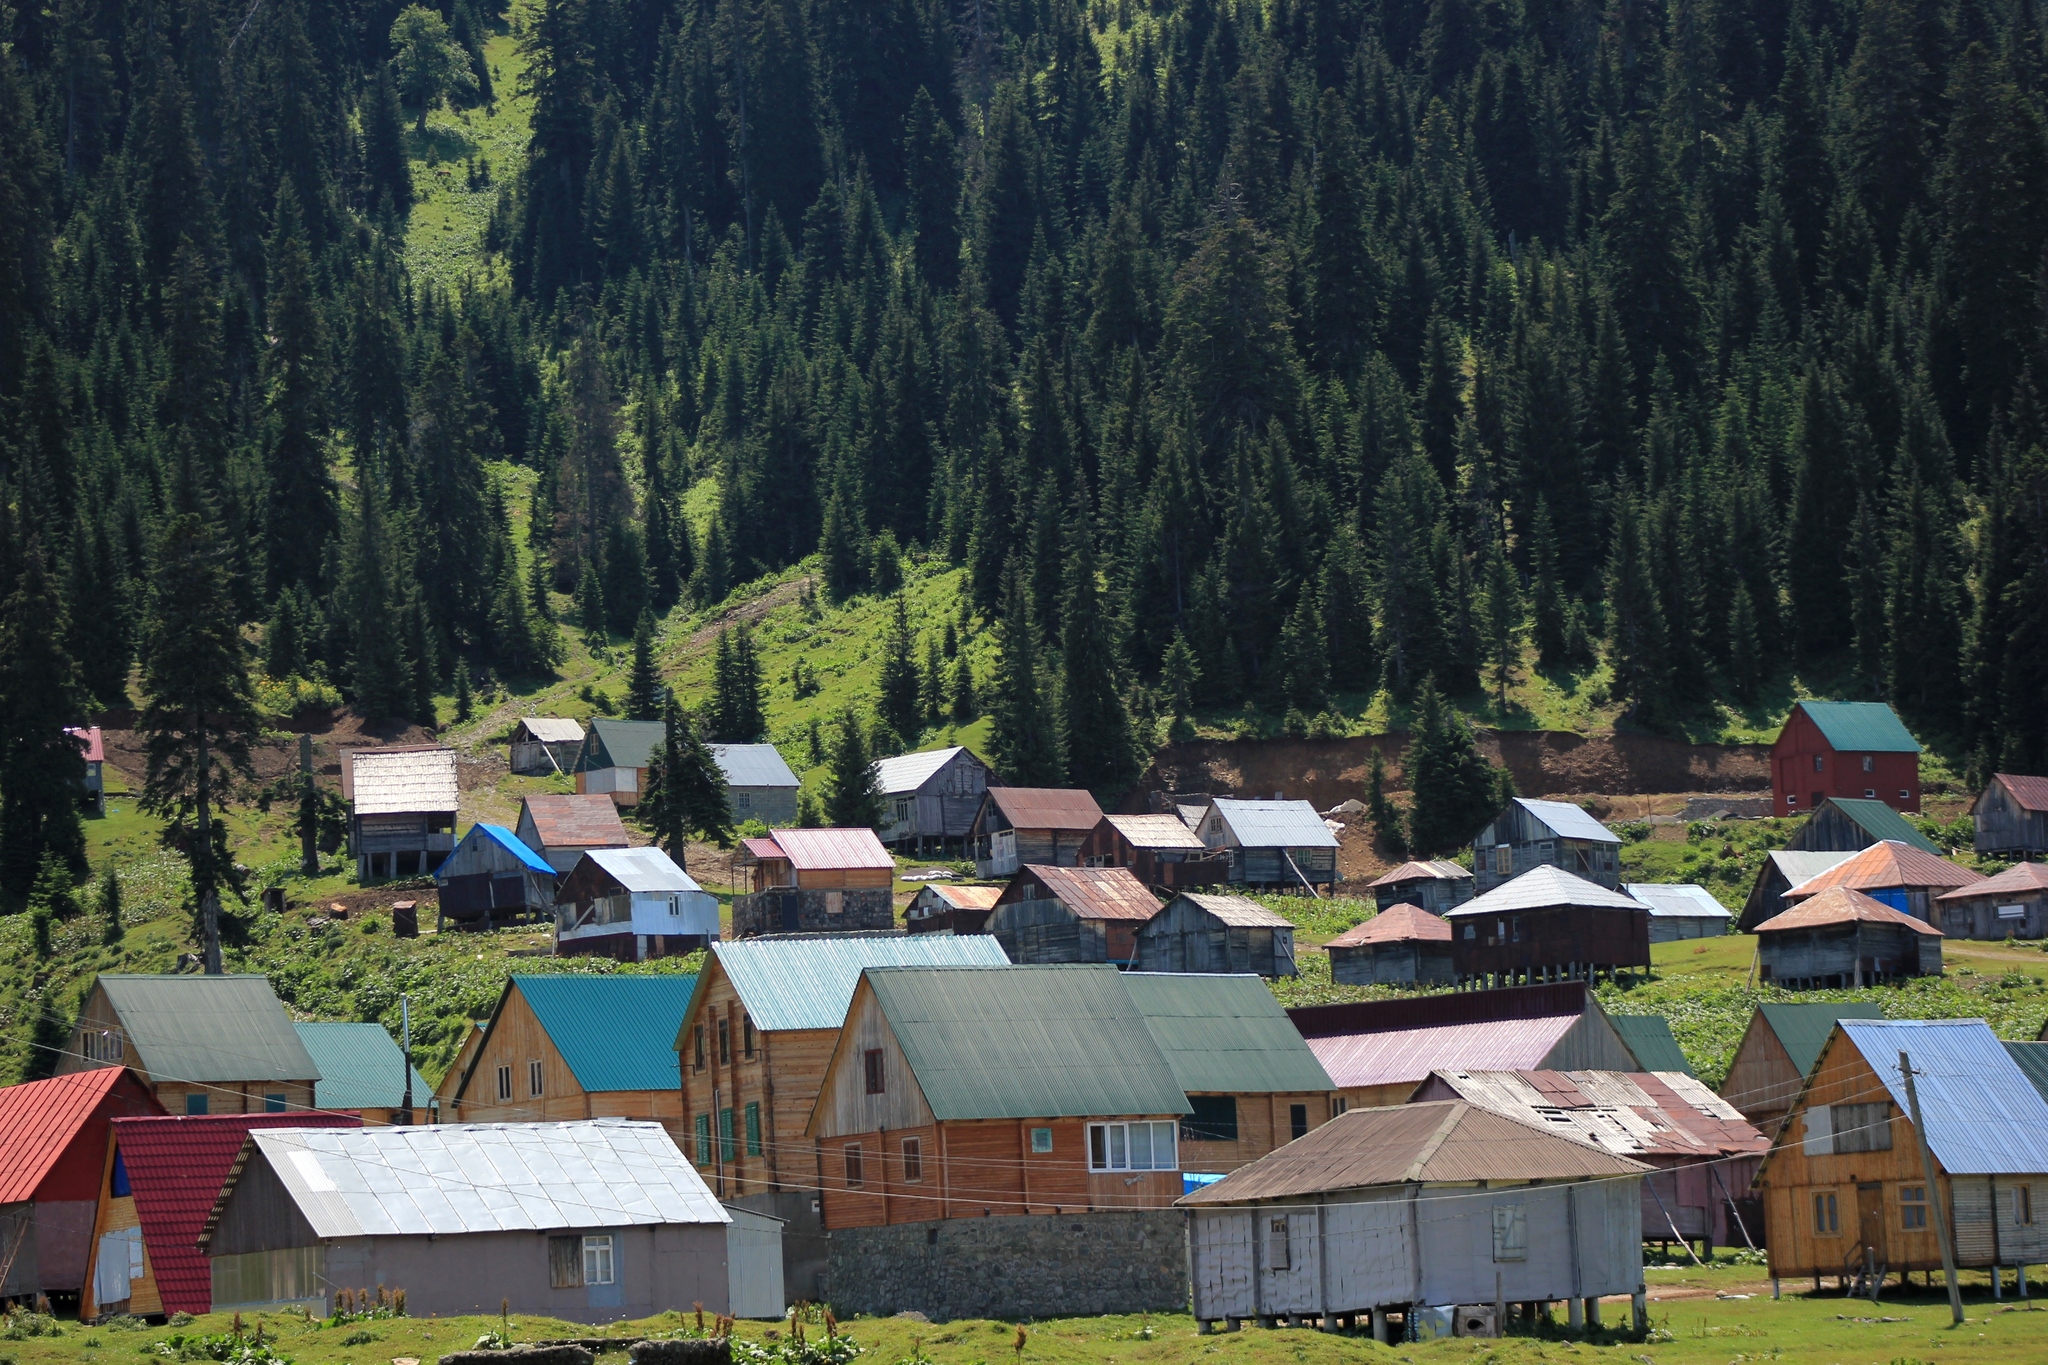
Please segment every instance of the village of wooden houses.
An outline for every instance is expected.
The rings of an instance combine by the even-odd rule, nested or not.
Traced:
[[[335,751],[346,826],[341,893],[266,892],[262,912],[307,953],[351,935],[496,971],[492,999],[440,1055],[414,1040],[410,998],[393,1027],[286,1005],[288,968],[97,972],[52,1044],[47,1077],[0,1089],[0,1270],[16,1354],[207,1322],[214,1360],[452,1358],[484,1324],[486,1350],[555,1365],[630,1346],[635,1361],[768,1360],[1194,1359],[1215,1348],[1322,1361],[1564,1342],[1640,1360],[2044,1359],[2048,1332],[2026,1328],[2048,1259],[2048,1047],[2038,1002],[1990,1021],[1955,984],[2023,971],[2048,936],[2048,778],[1998,773],[1948,824],[1924,816],[1919,744],[1883,703],[1799,702],[1745,790],[1672,800],[1505,798],[1456,857],[1402,862],[1375,852],[1364,786],[1304,773],[1301,794],[1183,779],[1105,807],[1087,791],[1016,786],[963,744],[873,763],[880,820],[863,828],[806,822],[796,773],[772,744],[713,746],[738,834],[665,852],[636,811],[664,741],[660,722],[523,717],[494,752],[368,740]],[[1747,884],[1677,881],[1699,847],[1747,839],[1771,830]],[[118,805],[93,730],[94,802]],[[1694,997],[1716,1000],[1725,1037],[1700,1024]],[[661,1354],[671,1339],[723,1354]]]

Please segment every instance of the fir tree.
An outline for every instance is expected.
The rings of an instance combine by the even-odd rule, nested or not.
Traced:
[[[474,705],[472,682],[466,658],[457,658],[453,680],[455,716],[457,722],[465,722],[472,718]]]
[[[32,542],[17,568],[13,588],[0,603],[0,891],[17,904],[29,892],[46,858],[54,854],[76,873],[85,870],[84,838],[77,799],[87,774],[79,741],[64,730],[76,722],[78,695],[74,665],[63,649],[64,607],[45,565],[39,544]]]
[[[900,740],[913,745],[922,729],[922,709],[919,696],[919,680],[915,655],[915,639],[911,629],[905,599],[899,594],[894,600],[889,622],[881,642],[882,656],[877,686],[876,708],[878,716]]]
[[[1166,689],[1170,713],[1168,738],[1179,743],[1193,739],[1196,733],[1193,718],[1194,697],[1200,678],[1200,670],[1184,633],[1177,629],[1161,663],[1161,679]]]
[[[626,699],[627,716],[639,720],[654,720],[660,715],[662,691],[655,655],[655,622],[651,609],[643,609],[634,629],[631,666]]]
[[[1372,752],[1368,775],[1367,800],[1367,816],[1377,844],[1388,856],[1399,857],[1406,853],[1406,835],[1401,814],[1390,798],[1387,788],[1388,780],[1383,753],[1376,745]]]
[[[1406,763],[1413,799],[1409,820],[1409,850],[1424,856],[1443,855],[1469,843],[1478,829],[1513,795],[1513,781],[1505,769],[1493,769],[1479,752],[1464,719],[1438,695],[1432,679],[1425,679],[1417,693],[1416,714]]]
[[[1481,587],[1480,622],[1483,655],[1494,684],[1497,711],[1505,713],[1506,693],[1514,671],[1521,659],[1525,627],[1525,610],[1513,570],[1502,547],[1496,542],[1489,542],[1483,563]]]
[[[111,945],[121,942],[125,933],[123,918],[123,899],[121,883],[113,867],[110,863],[103,869],[99,884],[97,910],[102,923],[101,940],[103,944]]]
[[[1036,634],[1020,574],[1014,566],[1006,576],[1005,610],[1001,619],[999,663],[988,705],[993,724],[990,742],[993,765],[1010,785],[1048,787],[1061,786],[1065,776],[1065,759],[1053,711],[1044,694],[1044,681],[1038,663]]]
[[[685,865],[687,837],[694,832],[723,846],[732,840],[732,820],[724,775],[689,715],[676,704],[673,693],[664,689],[661,705],[663,743],[650,757],[647,788],[639,807],[640,820],[679,867]]]
[[[1305,586],[1297,595],[1296,605],[1281,633],[1279,655],[1282,694],[1289,708],[1307,715],[1326,709],[1330,670],[1323,618],[1313,586]]]
[[[1669,710],[1672,686],[1670,650],[1665,620],[1653,580],[1645,523],[1632,498],[1626,498],[1616,507],[1614,536],[1607,570],[1607,599],[1609,658],[1613,676],[1611,694],[1628,703],[1630,714],[1643,721],[1661,721]]]
[[[1067,780],[1106,799],[1129,788],[1142,770],[1120,666],[1100,598],[1093,526],[1085,500],[1077,497],[1068,519],[1063,583],[1059,727],[1067,758]]]
[[[882,796],[866,735],[858,717],[849,708],[837,717],[827,758],[828,772],[824,814],[831,827],[839,828],[872,827],[880,823],[882,812]]]

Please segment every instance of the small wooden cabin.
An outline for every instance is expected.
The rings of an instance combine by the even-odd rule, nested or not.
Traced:
[[[1451,910],[1446,917],[1454,929],[1453,960],[1460,980],[1508,984],[1579,978],[1650,966],[1649,908],[1623,894],[1545,863]]]
[[[718,903],[657,846],[643,848],[590,850],[562,880],[557,891],[554,948],[556,956],[601,955],[629,962],[690,953],[721,937]]]
[[[624,849],[631,843],[617,806],[604,794],[538,794],[523,798],[516,828],[517,837],[560,875],[574,868],[584,852],[596,849]]]
[[[1859,892],[1839,886],[1826,890],[1759,927],[1757,934],[1758,979],[1785,989],[1828,989],[1859,988],[1895,978],[1942,975],[1941,930]]]
[[[265,976],[252,974],[206,975],[99,974],[55,1068],[59,1077],[100,1067],[125,1066],[146,1083],[166,1112],[188,1114],[304,1111],[314,1107],[315,1086],[321,1075]]]
[[[884,813],[878,834],[885,845],[908,849],[917,857],[954,851],[965,852],[984,793],[999,781],[986,763],[965,746],[954,746],[878,760],[874,766]]]
[[[1917,812],[1920,808],[1919,745],[1890,706],[1880,702],[1803,701],[1795,703],[1771,750],[1774,813],[1785,817],[1817,809],[1826,798],[1876,800],[1895,810]]]
[[[911,934],[932,933],[977,934],[985,931],[986,923],[1004,889],[1000,886],[928,883],[918,893],[904,913],[904,928]]]
[[[1786,849],[1769,852],[1760,867],[1736,924],[1738,932],[1751,933],[1760,924],[1782,912],[1787,907],[1784,897],[1786,891],[1824,872],[1853,855],[1854,850],[1807,851]]]
[[[1839,1019],[1882,1019],[1882,1007],[1876,1004],[1843,1002],[1839,1003],[1765,1003],[1755,1007],[1719,1093],[1767,1137],[1775,1134]]]
[[[1992,939],[2038,939],[2048,935],[2048,865],[2024,861],[1993,877],[1968,884],[1937,896],[1935,923],[1948,938]]]
[[[559,717],[524,717],[515,727],[510,738],[509,755],[510,772],[519,775],[565,775],[572,772],[585,736],[584,727],[574,719]]]
[[[1450,985],[1456,981],[1452,952],[1452,927],[1444,918],[1415,905],[1394,905],[1329,941],[1324,947],[1329,955],[1333,982],[1346,985]]]
[[[458,796],[455,753],[442,745],[353,750],[343,756],[344,799],[351,803],[349,844],[359,883],[426,875],[453,849]]]
[[[1296,976],[1293,923],[1244,896],[1187,891],[1176,895],[1165,907],[1137,928],[1135,966],[1142,971],[1201,973],[1251,972],[1270,979]]]
[[[749,874],[750,890],[733,901],[733,937],[741,938],[780,933],[837,933],[894,929],[893,886],[895,863],[872,830],[864,828],[774,829],[769,835],[741,839],[739,866]]]
[[[1620,891],[1649,908],[1650,914],[1649,931],[1652,944],[1688,939],[1725,936],[1734,917],[1706,888],[1696,884],[1637,884],[1622,884]]]
[[[1229,855],[1209,849],[1188,825],[1175,814],[1120,815],[1107,813],[1085,841],[1080,852],[1081,865],[1128,867],[1142,883],[1169,892],[1215,886],[1229,879]]]
[[[1513,798],[1504,810],[1478,832],[1473,842],[1476,893],[1484,894],[1533,870],[1545,867],[1558,869],[1612,892],[1619,887],[1619,838],[1581,807],[1567,802]]]
[[[1205,845],[1229,855],[1229,880],[1238,885],[1310,890],[1331,885],[1336,881],[1337,838],[1312,804],[1306,801],[1271,800],[1267,801],[1216,798],[1209,803],[1195,830]]]
[[[91,815],[104,817],[105,813],[105,790],[104,773],[105,755],[102,729],[98,726],[84,727],[67,727],[65,732],[80,742],[85,766],[82,793],[82,804]]]
[[[708,747],[724,778],[729,809],[735,821],[758,820],[771,826],[794,824],[798,818],[799,779],[772,743],[713,744]]]
[[[989,879],[1012,876],[1024,865],[1078,866],[1082,847],[1104,816],[1094,797],[1084,790],[993,786],[984,793],[970,832],[977,878]]]
[[[1128,869],[1025,865],[998,898],[983,931],[994,936],[1012,962],[1038,964],[1107,962],[1130,966],[1138,954],[1137,932],[1161,911],[1157,899]]]
[[[436,909],[437,929],[489,930],[500,925],[552,918],[558,871],[513,831],[498,825],[480,823],[473,825],[434,874],[438,889]]]
[[[1787,906],[1794,906],[1827,890],[1840,888],[1855,891],[1923,922],[1932,922],[1935,897],[1951,890],[1971,886],[1984,880],[1983,875],[1937,856],[1898,842],[1880,841],[1783,893]]]
[[[1436,915],[1442,915],[1455,906],[1470,900],[1475,893],[1475,875],[1457,863],[1446,860],[1407,861],[1369,883],[1378,909],[1384,911],[1396,905],[1412,905]]]
[[[2005,859],[2038,859],[2048,856],[2048,777],[1995,773],[1970,806],[1975,828],[1973,847],[1977,854]]]
[[[322,1075],[315,1089],[315,1106],[322,1111],[353,1111],[365,1122],[381,1126],[427,1123],[433,1090],[382,1024],[371,1022],[322,1022],[296,1021],[294,1027]],[[411,1119],[406,1118],[409,1080]]]
[[[1872,799],[1827,797],[1787,839],[1787,850],[1807,852],[1839,851],[1856,852],[1882,841],[1895,841],[1937,856],[1941,850],[1895,809],[1881,801]]]
[[[621,807],[637,806],[653,751],[665,742],[665,726],[660,722],[605,718],[592,719],[573,766],[575,789],[578,794],[603,793]]]

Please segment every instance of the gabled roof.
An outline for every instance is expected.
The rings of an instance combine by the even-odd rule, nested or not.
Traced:
[[[1181,1205],[1227,1205],[1235,1202],[1323,1194],[1390,1184],[1593,1179],[1642,1173],[1647,1167],[1458,1099],[1349,1111],[1266,1156],[1178,1200]]]
[[[1947,890],[1983,881],[1983,875],[1938,856],[1900,842],[1880,841],[1784,892],[1787,902],[1809,898],[1834,887],[1861,891],[1903,887]]]
[[[588,1093],[635,1091],[674,1091],[681,1085],[678,1058],[674,1042],[697,983],[697,976],[677,974],[635,975],[544,974],[511,976],[505,992],[517,988],[581,1089]]]
[[[781,853],[797,871],[846,869],[895,869],[894,861],[871,828],[794,828],[773,830],[771,836]]]
[[[1128,815],[1106,814],[1103,818],[1123,839],[1135,848],[1197,851],[1203,851],[1207,848],[1184,821],[1175,815],[1163,814]]]
[[[1642,903],[1619,891],[1610,890],[1553,865],[1541,864],[1499,886],[1447,911],[1447,917],[1460,918],[1561,906],[1591,908],[1644,909]]]
[[[743,851],[758,861],[787,861],[787,855],[772,836],[751,836],[742,838],[739,842]]]
[[[708,946],[712,958],[728,979],[757,1030],[770,1031],[840,1029],[863,969],[882,965],[1007,967],[1009,959],[994,938],[986,935],[923,934],[906,936],[826,937],[718,942]],[[699,978],[699,990],[712,974],[707,969]]]
[[[479,822],[466,833],[436,873],[437,877],[444,875],[447,864],[471,838],[487,839],[501,846],[530,871],[552,878],[557,875],[553,868],[511,830],[499,825]],[[600,796],[608,805],[609,797]]]
[[[354,815],[400,814],[454,812],[459,806],[455,751],[441,746],[354,750],[351,756],[351,800]]]
[[[584,737],[584,730],[581,724],[571,718],[553,717],[524,717],[519,724],[519,728],[524,730],[532,740],[544,743],[580,743]]]
[[[130,1050],[151,1080],[201,1083],[320,1079],[320,1073],[264,975],[141,975],[101,973],[97,979],[119,1019]]]
[[[1801,1076],[1810,1074],[1837,1021],[1841,1019],[1880,1019],[1884,1016],[1880,1006],[1866,1003],[1764,1003],[1757,1007],[1758,1013]]]
[[[2040,863],[2019,863],[1996,875],[1967,884],[1935,897],[1939,902],[1954,902],[2006,895],[2028,895],[2048,890],[2048,866]]]
[[[774,745],[765,743],[751,744],[712,744],[707,746],[722,772],[728,786],[754,788],[797,788],[800,782]]]
[[[81,741],[83,759],[88,762],[103,762],[105,757],[102,730],[98,725],[88,727],[65,727],[65,733]]]
[[[1128,972],[1121,979],[1182,1090],[1188,1093],[1283,1093],[1329,1091],[1335,1087],[1263,980],[1255,975],[1187,974]]]
[[[662,722],[596,718],[591,721],[583,749],[579,753],[576,763],[577,772],[607,767],[646,768],[650,764],[652,751],[665,742],[665,728]]]
[[[880,792],[886,796],[906,795],[918,790],[957,756],[966,753],[980,763],[980,759],[964,747],[958,745],[879,759],[873,764]]]
[[[1517,797],[1513,802],[1561,838],[1606,843],[1619,844],[1621,839],[1582,808],[1572,803]]]
[[[1912,1112],[1898,1061],[1904,1051],[1913,1066],[1927,1144],[1948,1175],[2048,1174],[2048,1102],[1982,1019],[1912,1020],[1844,1020],[1838,1027],[1882,1081],[1902,1114]]]
[[[924,888],[956,909],[992,910],[1003,891],[1001,886],[951,885],[940,883],[931,883]]]
[[[2034,1041],[2005,1041],[2004,1046],[2013,1061],[2042,1094],[2048,1100],[2048,1042]]]
[[[1991,780],[2004,786],[2021,809],[2031,812],[2048,812],[2048,776],[1994,773]],[[1973,800],[1972,812],[1976,805]],[[89,753],[88,758],[95,756]]]
[[[131,1187],[149,1261],[165,1311],[203,1314],[211,1309],[211,1270],[209,1256],[197,1245],[199,1237],[250,1132],[259,1129],[356,1128],[362,1123],[356,1114],[300,1113],[238,1114],[114,1119],[113,1136]]]
[[[1729,919],[1732,915],[1705,888],[1696,884],[1623,884],[1621,890],[1627,895],[1648,907],[1653,918]]]
[[[1879,702],[1802,701],[1795,704],[1795,709],[1804,711],[1831,747],[1838,752],[1887,752],[1920,753],[1922,748],[1889,705]]]
[[[1079,919],[1147,922],[1161,910],[1160,903],[1129,869],[1118,867],[1097,868],[1033,865],[1020,869],[1020,877],[1035,881]]]
[[[1767,854],[1768,860],[1775,865],[1790,886],[1796,886],[1856,855],[1853,851],[1825,851],[1779,850]]]
[[[623,848],[629,845],[629,839],[616,805],[607,793],[584,794],[540,794],[527,796],[522,803],[522,826],[530,822],[541,848]]]
[[[1186,891],[1179,893],[1176,899],[1185,899],[1199,907],[1228,928],[1294,928],[1293,924],[1277,913],[1244,896],[1228,894]]]
[[[142,1089],[125,1067],[108,1066],[0,1088],[0,1206],[31,1200],[74,1143],[86,1136],[101,1105],[128,1077],[129,1085]],[[98,1169],[95,1160],[94,1179],[96,1193]],[[152,1098],[147,1106],[161,1111]],[[104,1156],[103,1145],[96,1155]]]
[[[1882,801],[1874,799],[1827,797],[1822,804],[1833,806],[1874,841],[1897,841],[1930,854],[1939,854],[1937,847],[1896,810]]]
[[[874,967],[863,974],[934,1116],[939,1121],[1135,1115],[1185,1115],[1192,1109],[1115,966],[1074,964],[968,968]]]
[[[407,1068],[402,1050],[382,1025],[376,1023],[300,1022],[293,1026],[322,1074],[315,1087],[314,1106],[325,1111],[400,1107],[404,1100],[404,1084]],[[414,1109],[423,1111],[434,1091],[415,1067],[411,1071]]]
[[[1904,926],[1923,935],[1942,937],[1941,931],[1929,924],[1895,909],[1860,892],[1837,886],[1811,896],[1777,916],[1758,924],[1755,931],[1759,935],[1821,928],[1858,922]]]
[[[1216,817],[1238,846],[1250,848],[1337,848],[1338,841],[1312,803],[1305,801],[1242,800],[1218,798],[1212,804]]]
[[[1389,887],[1417,881],[1446,879],[1453,880],[1471,880],[1474,876],[1473,872],[1450,860],[1406,861],[1367,884],[1372,888]]]
[[[649,846],[638,848],[611,848],[586,850],[578,864],[579,869],[585,862],[593,864],[626,891],[633,893],[657,894],[679,892],[701,892],[701,887],[660,848]]]
[[[1661,1015],[1610,1014],[1607,1019],[1645,1072],[1676,1072],[1692,1075],[1692,1069],[1670,1030],[1668,1019]]]
[[[1536,1070],[1585,1014],[1590,1002],[1582,981],[1429,996],[1408,1000],[1370,1001],[1289,1009],[1288,1014],[1339,1088],[1358,1088],[1420,1080],[1438,1068]]]
[[[1446,919],[1414,905],[1401,903],[1389,907],[1370,919],[1347,930],[1326,944],[1326,948],[1352,948],[1373,944],[1417,941],[1450,943],[1454,933]]]
[[[1010,787],[989,787],[986,795],[988,800],[1015,829],[1055,829],[1085,832],[1094,828],[1101,820],[1103,813],[1094,797],[1085,790],[1073,789]]]
[[[1770,1141],[1734,1109],[1686,1073],[1547,1071],[1521,1072],[1491,1071],[1438,1071],[1424,1092],[1436,1098],[1446,1091],[1469,1102],[1573,1138],[1610,1153],[1634,1158],[1675,1156],[1694,1161],[1767,1151]]]

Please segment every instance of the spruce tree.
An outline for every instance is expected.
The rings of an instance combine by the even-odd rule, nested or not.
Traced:
[[[299,202],[288,178],[279,191],[275,228],[268,247],[269,332],[274,340],[265,353],[270,406],[265,468],[269,486],[265,559],[273,590],[290,584],[318,588],[328,541],[337,533],[338,517],[327,455],[328,405],[327,342]]]
[[[1038,662],[1036,629],[1032,621],[1021,575],[1014,565],[1006,577],[1005,607],[1000,622],[999,663],[987,707],[993,722],[990,744],[993,766],[1011,786],[1059,787],[1065,778],[1065,758],[1054,714],[1045,696],[1044,682]]]
[[[1497,710],[1505,713],[1507,688],[1521,659],[1525,627],[1525,609],[1513,569],[1499,543],[1490,540],[1483,560],[1479,617],[1484,658],[1494,686]]]
[[[18,565],[12,590],[0,603],[0,892],[17,904],[28,894],[47,856],[54,854],[76,873],[85,871],[84,838],[78,807],[86,772],[79,741],[64,731],[76,722],[80,699],[73,662],[63,649],[65,608],[47,569],[39,543],[32,542]]]
[[[1067,780],[1106,800],[1128,789],[1142,769],[1120,664],[1100,596],[1093,524],[1085,499],[1076,497],[1067,522],[1062,610],[1060,705],[1059,727],[1067,754]]]
[[[453,680],[455,716],[456,722],[465,722],[472,718],[474,706],[473,686],[466,658],[457,658]]]
[[[1653,724],[1668,719],[1672,688],[1670,649],[1665,620],[1651,572],[1650,548],[1646,543],[1646,520],[1632,497],[1624,496],[1615,509],[1614,532],[1606,576],[1609,660],[1613,675],[1611,695],[1627,703],[1629,715],[1640,721]]]
[[[1330,669],[1323,618],[1313,585],[1305,585],[1298,593],[1295,607],[1282,630],[1279,645],[1279,667],[1282,695],[1289,708],[1304,715],[1320,712],[1327,707]]]
[[[679,867],[685,865],[687,839],[693,831],[723,846],[732,840],[732,820],[724,775],[689,714],[677,706],[672,691],[663,690],[661,705],[663,741],[650,757],[647,789],[638,808],[639,819]]]
[[[1433,679],[1425,679],[1417,693],[1416,712],[1406,764],[1413,797],[1409,821],[1409,850],[1426,858],[1450,853],[1467,843],[1515,792],[1508,771],[1491,767],[1479,752],[1464,719],[1438,694]]]
[[[914,746],[923,727],[915,644],[904,597],[899,594],[894,600],[888,624],[881,642],[882,656],[877,686],[876,708],[878,716],[901,741]]]
[[[125,930],[122,918],[123,900],[121,884],[113,866],[110,862],[102,871],[99,885],[97,911],[102,922],[101,942],[108,945],[119,943],[124,938]]]
[[[856,714],[849,709],[837,716],[827,758],[828,772],[824,814],[830,826],[840,828],[872,827],[880,823],[883,800],[864,728]]]
[[[1170,713],[1168,737],[1177,743],[1195,738],[1196,732],[1193,718],[1194,698],[1200,678],[1200,669],[1184,633],[1177,629],[1161,663],[1161,680],[1166,690]]]
[[[626,697],[627,717],[639,720],[652,720],[660,717],[662,688],[655,656],[655,622],[651,609],[643,609],[634,629],[631,666]]]
[[[1388,779],[1383,753],[1377,745],[1373,749],[1369,765],[1366,804],[1368,820],[1372,828],[1376,842],[1389,856],[1402,857],[1407,849],[1406,835],[1401,814],[1389,796],[1387,787]]]

